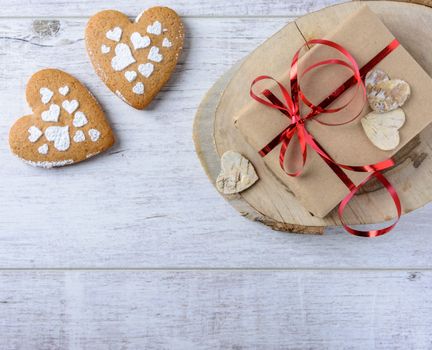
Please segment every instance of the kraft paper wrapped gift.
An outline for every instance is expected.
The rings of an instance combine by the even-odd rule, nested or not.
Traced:
[[[361,118],[371,111],[367,103],[358,118],[352,122],[342,126],[325,126],[313,121],[308,121],[305,126],[336,162],[351,165],[362,165],[373,164],[391,157],[427,126],[432,120],[432,79],[401,45],[374,67],[384,70],[391,78],[402,79],[409,83],[411,88],[411,96],[403,107],[407,119],[400,131],[400,145],[393,151],[383,151],[375,147],[366,136],[361,124]],[[294,194],[298,201],[315,216],[324,217],[349,193],[348,189],[317,153],[308,146],[307,162],[302,174],[297,177],[291,177],[282,170],[279,164],[279,155],[281,146],[280,144],[263,158],[270,169]],[[360,68],[394,40],[394,36],[374,13],[365,5],[350,16],[336,28],[334,32],[324,38],[340,44],[352,54]],[[252,99],[250,103],[234,117],[235,124],[249,144],[258,152],[291,123],[289,119],[279,111],[263,105]],[[326,66],[300,79],[302,88],[308,98],[314,103],[318,103],[328,96],[348,78],[352,75],[351,71],[335,66]],[[323,59],[343,57],[334,50],[322,45],[315,45],[300,58],[300,69]],[[321,120],[333,123],[350,119],[357,114],[362,103],[357,97],[347,109],[334,115],[320,115]],[[349,171],[345,171],[355,184],[359,184],[369,174]],[[287,71],[283,77],[274,77],[289,89],[289,78],[290,58],[287,58]],[[341,101],[347,100],[354,93],[351,88],[330,107],[341,105]],[[266,83],[264,88],[268,88],[283,101],[276,84]],[[254,88],[255,93],[261,93],[265,85],[261,85]],[[257,78],[251,75],[250,82]],[[264,66],[261,74],[266,75]]]

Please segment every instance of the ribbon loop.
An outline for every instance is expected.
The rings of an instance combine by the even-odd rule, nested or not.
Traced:
[[[394,188],[386,178],[379,172],[372,172],[364,181],[351,190],[351,191],[341,202],[338,209],[338,213],[343,226],[347,232],[356,236],[367,237],[377,237],[385,234],[392,230],[397,224],[401,216],[402,212],[402,208],[400,200]],[[375,230],[370,230],[366,231],[353,229],[346,224],[343,218],[344,211],[346,207],[351,200],[358,191],[372,178],[376,178],[384,187],[390,195],[395,205],[397,212],[397,217],[393,224],[381,229]]]

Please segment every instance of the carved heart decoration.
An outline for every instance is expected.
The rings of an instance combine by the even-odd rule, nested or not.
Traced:
[[[397,79],[392,79],[383,71],[379,69],[372,70],[366,75],[365,82],[369,104],[374,111],[382,113],[391,111],[403,106],[410,96],[411,92],[409,84],[403,80]]]
[[[121,12],[111,10],[99,12],[90,19],[87,25],[85,37],[88,54],[97,73],[110,90],[117,94],[121,99],[137,109],[143,109],[148,105],[169,79],[176,65],[183,46],[184,34],[183,25],[178,15],[171,9],[164,7],[153,7],[140,14],[134,22],[130,22],[129,18]]]
[[[256,172],[251,162],[239,153],[232,151],[226,151],[221,158],[221,171],[216,181],[216,186],[219,191],[224,194],[233,194],[242,192],[253,185],[258,179]]]
[[[367,136],[374,145],[380,149],[386,151],[395,149],[399,145],[400,141],[399,130],[405,122],[405,112],[400,108],[384,113],[372,112],[366,115],[361,121],[362,125]]]
[[[99,104],[90,92],[77,79],[62,71],[54,69],[46,69],[38,72],[31,77],[26,87],[26,99],[33,111],[32,115],[22,117],[15,122],[9,133],[9,141],[12,152],[28,164],[40,167],[48,168],[72,164],[84,160],[104,151],[113,145],[115,141],[113,133]]]

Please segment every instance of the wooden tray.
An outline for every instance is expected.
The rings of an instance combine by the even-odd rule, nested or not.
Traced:
[[[225,197],[242,215],[250,219],[261,222],[275,229],[289,232],[323,234],[325,227],[341,224],[335,209],[324,219],[314,217],[297,202],[291,192],[277,180],[254,149],[247,144],[233,124],[233,117],[244,104],[250,101],[247,92],[241,91],[251,83],[246,80],[252,68],[249,58],[264,59],[269,46],[281,36],[292,40],[283,40],[287,53],[286,57],[272,58],[274,66],[288,66],[290,58],[305,39],[322,37],[349,14],[363,4],[357,1],[330,7],[297,19],[286,26],[222,76],[208,92],[198,109],[194,125],[194,139],[196,151],[207,174],[213,184],[220,170],[220,157],[226,150],[235,150],[246,156],[256,167],[260,179],[254,186],[240,194]],[[368,5],[383,21],[403,45],[431,76],[432,74],[432,9],[418,4],[386,1],[368,1]],[[432,171],[432,160],[430,156],[432,143],[432,124],[397,154],[397,166],[385,174],[397,189],[402,201],[404,214],[423,206],[432,199],[432,186],[430,186],[430,175]],[[351,204],[352,211],[346,210],[346,221],[350,224],[368,224],[386,221],[394,217],[395,209],[385,190],[372,183]],[[264,72],[271,75],[271,71]]]

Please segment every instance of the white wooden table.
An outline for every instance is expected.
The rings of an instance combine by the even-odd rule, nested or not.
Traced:
[[[329,0],[240,0],[167,0],[162,3],[173,7],[183,16],[187,31],[186,49],[173,78],[147,111],[136,111],[121,102],[102,84],[93,71],[85,52],[83,34],[88,17],[102,9],[114,8],[133,16],[157,1],[110,1],[0,0],[0,195],[3,203],[0,219],[0,349],[402,349],[432,349],[432,205],[405,216],[395,231],[379,239],[362,239],[349,236],[340,229],[331,230],[323,237],[280,233],[244,219],[219,196],[208,181],[195,154],[191,136],[194,113],[205,92],[220,75],[269,36],[295,17],[339,1]],[[88,86],[102,104],[119,140],[118,144],[108,152],[88,162],[52,171],[31,168],[13,157],[8,148],[8,131],[15,119],[29,112],[24,99],[26,81],[32,73],[44,67],[58,67],[74,75]]]

